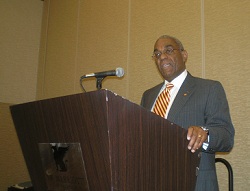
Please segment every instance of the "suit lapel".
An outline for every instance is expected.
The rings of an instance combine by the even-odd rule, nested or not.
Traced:
[[[188,72],[188,74],[181,87],[179,90],[178,94],[177,94],[175,99],[170,109],[167,120],[174,122],[172,121],[175,121],[175,118],[181,110],[187,101],[193,93],[195,90],[196,84],[195,86],[194,79]]]

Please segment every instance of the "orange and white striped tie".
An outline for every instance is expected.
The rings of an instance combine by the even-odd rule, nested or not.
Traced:
[[[170,91],[174,86],[173,84],[169,83],[166,86],[166,87],[158,97],[154,107],[153,110],[154,113],[161,116],[161,117],[165,117],[165,116],[169,102],[170,102]]]

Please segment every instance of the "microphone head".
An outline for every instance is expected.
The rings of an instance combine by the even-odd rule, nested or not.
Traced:
[[[123,77],[124,73],[124,69],[119,67],[120,68],[116,68],[116,76],[119,77]]]

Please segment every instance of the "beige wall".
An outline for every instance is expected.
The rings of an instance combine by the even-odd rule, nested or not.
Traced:
[[[1,25],[0,30],[0,106],[0,168],[0,190],[3,191],[7,190],[7,187],[16,183],[27,181],[30,179],[24,160],[20,146],[9,110],[9,103],[20,103],[36,100],[37,73],[40,39],[43,2],[39,0],[27,0],[23,1],[19,0],[0,0],[0,21]]]
[[[248,63],[250,47],[250,26],[249,22],[250,14],[250,2],[246,0],[229,0],[171,1],[161,0],[157,1],[109,0],[102,1],[92,0],[45,0],[44,4],[42,28],[42,36],[38,69],[37,99],[42,99],[81,92],[79,77],[84,74],[112,69],[122,66],[125,70],[125,75],[122,79],[108,78],[103,82],[103,87],[111,90],[125,97],[134,102],[139,103],[141,95],[145,89],[149,88],[162,81],[151,58],[154,42],[161,34],[169,34],[178,37],[184,44],[189,54],[187,68],[193,75],[218,80],[222,82],[227,94],[236,131],[235,146],[232,152],[227,155],[218,155],[228,159],[234,170],[235,191],[247,190],[250,185],[250,164],[249,155],[250,137],[247,132],[249,122],[248,117],[250,101],[248,96],[250,92],[249,81],[250,67]],[[14,72],[20,70],[25,73],[25,81],[20,82],[20,76],[12,74],[11,69],[6,63],[1,63],[6,69],[3,77],[1,68],[0,85],[5,88],[8,94],[1,91],[0,100],[15,103],[33,100],[37,83],[27,87],[27,82],[35,78],[34,69],[37,65],[20,65],[13,61]],[[224,166],[218,164],[218,172],[221,190],[227,190],[227,174]],[[87,91],[95,90],[95,79],[90,79],[82,83]],[[14,76],[11,82],[7,75]],[[237,92],[233,91],[237,86]],[[15,92],[10,85],[14,86]],[[18,97],[16,92],[21,93]]]
[[[201,75],[201,22],[200,17],[201,7],[200,3],[182,1],[181,3],[171,2],[166,5],[166,1],[160,1],[156,3],[140,1],[116,1],[112,0],[102,1],[82,1],[78,0],[66,1],[51,0],[53,1],[45,1],[44,20],[43,22],[40,61],[38,77],[38,99],[80,92],[79,77],[83,74],[123,67],[126,73],[123,79],[106,79],[103,83],[103,88],[107,88],[116,92],[124,96],[133,101],[138,103],[144,90],[159,82],[161,79],[151,59],[152,51],[154,42],[158,36],[167,33],[176,35],[182,39],[188,47],[190,43],[190,62],[193,64],[188,67],[192,69],[194,74]],[[82,82],[88,91],[96,89],[95,82],[95,78]],[[192,34],[195,43],[191,42],[188,34]],[[166,7],[165,15],[158,12]],[[175,11],[179,9],[178,13]]]
[[[19,103],[36,100],[37,73],[41,26],[43,2],[39,0],[27,0],[23,1],[17,0],[0,0],[0,22],[1,20],[0,34],[0,102],[11,103]]]

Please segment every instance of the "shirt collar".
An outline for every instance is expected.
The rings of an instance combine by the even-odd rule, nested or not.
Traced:
[[[187,73],[188,75],[186,68],[182,73],[173,80],[170,82],[169,83],[166,79],[164,85],[165,86],[167,85],[165,84],[171,83],[175,86],[174,87],[179,89],[187,76]]]

